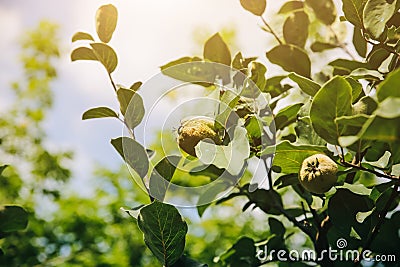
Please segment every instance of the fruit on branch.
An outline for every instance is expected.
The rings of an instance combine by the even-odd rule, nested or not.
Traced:
[[[214,129],[214,121],[209,119],[199,118],[195,118],[184,122],[178,129],[178,143],[180,148],[187,153],[191,155],[196,157],[195,146],[202,140],[208,140],[217,144],[222,144],[222,140]]]
[[[299,174],[299,180],[301,185],[307,190],[313,193],[321,194],[326,192],[330,190],[337,180],[336,174],[338,169],[337,164],[331,159],[327,156],[323,154],[315,154],[305,159],[302,164]]]

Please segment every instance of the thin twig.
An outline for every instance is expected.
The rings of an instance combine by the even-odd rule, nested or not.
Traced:
[[[268,23],[264,18],[265,17],[261,16],[260,17],[262,20],[264,24],[268,29],[270,32],[278,42],[278,43],[282,45],[283,43],[277,35],[273,30]]]
[[[117,92],[117,88],[114,82],[110,73],[108,73],[108,76],[113,88],[115,92]]]
[[[352,164],[354,163],[347,162],[343,159],[341,159],[341,164],[346,167],[352,167],[359,170],[368,172],[374,174],[379,177],[395,180],[400,180],[400,176],[397,176],[389,174],[382,173],[377,171],[373,169],[368,169],[359,164]]]

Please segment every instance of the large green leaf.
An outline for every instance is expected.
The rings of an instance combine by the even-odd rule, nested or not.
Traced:
[[[310,23],[308,16],[304,11],[296,11],[288,16],[283,26],[283,35],[286,43],[295,45],[303,48],[307,40],[308,36],[308,27]]]
[[[380,83],[377,89],[377,95],[378,99],[380,102],[387,98],[388,97],[400,97],[400,89],[399,91],[400,85],[400,68],[390,73],[382,83]]]
[[[82,120],[92,119],[99,118],[104,118],[111,117],[118,118],[118,116],[115,111],[107,107],[97,107],[87,110],[82,116]]]
[[[295,72],[300,75],[305,77],[310,78],[311,72],[311,63],[307,53],[303,50],[295,46],[291,45],[278,45],[265,54],[271,63],[276,64],[280,66],[285,70],[289,72]]]
[[[141,96],[137,93],[135,93],[131,98],[130,102],[127,108],[125,115],[125,121],[129,128],[133,129],[140,124],[145,114],[145,110],[143,100]]]
[[[240,2],[243,7],[243,8],[257,16],[261,16],[264,12],[266,7],[266,0],[240,0]]]
[[[295,73],[290,73],[288,76],[290,79],[297,83],[301,90],[305,93],[311,96],[314,96],[319,90],[321,86],[315,82],[310,79],[307,78],[299,75]]]
[[[345,16],[347,20],[348,21],[359,28],[363,28],[363,12],[365,4],[368,0],[342,0],[343,4],[343,11]]]
[[[300,169],[302,163],[304,159],[315,154],[322,153],[326,153],[328,149],[324,146],[304,145],[299,145],[293,144],[285,140],[276,146],[275,156],[273,162],[274,170],[284,173],[298,173]]]
[[[109,74],[111,74],[115,69],[118,63],[118,60],[117,55],[113,49],[109,46],[107,44],[101,43],[91,43],[90,45],[92,48],[97,58],[103,65],[106,69]]]
[[[181,216],[178,211],[174,206],[156,201],[140,209],[140,212],[138,218],[138,226],[143,233],[146,244],[156,258],[166,267],[171,266],[182,256],[185,245],[185,238],[188,228],[186,223]]]
[[[305,0],[306,4],[310,6],[314,11],[315,14],[317,18],[325,24],[330,25],[335,21],[337,13],[336,10],[333,0]]]
[[[298,103],[291,105],[284,108],[279,111],[275,117],[275,126],[277,130],[281,130],[285,127],[291,124],[296,121],[298,112],[303,105],[303,103]]]
[[[74,34],[72,38],[72,42],[74,42],[80,40],[87,40],[94,41],[93,37],[88,33],[82,32],[78,32]]]
[[[396,11],[397,4],[397,0],[368,0],[365,5],[363,13],[363,23],[366,30],[371,34],[374,39],[378,39],[384,31],[387,23],[397,10]]]
[[[224,64],[230,66],[231,62],[231,54],[229,49],[227,45],[222,38],[219,33],[216,33],[205,42],[203,54],[204,58],[209,60],[213,62]]]
[[[97,11],[96,16],[96,30],[99,37],[102,42],[107,43],[111,40],[114,31],[116,27],[118,16],[118,12],[116,8],[111,4],[107,4],[109,5],[104,5],[100,7]]]
[[[98,59],[95,54],[93,50],[89,48],[85,47],[79,47],[72,51],[71,56],[71,61],[84,60],[95,60],[97,61]]]
[[[358,230],[363,226],[357,221],[356,217],[357,213],[362,212],[366,212],[371,210],[373,206],[372,200],[370,200],[368,196],[356,194],[347,189],[341,188],[336,191],[336,193],[329,199],[328,206],[328,213],[333,224],[342,234],[349,235],[352,227]],[[364,225],[368,227],[367,222],[363,222],[367,225]]]
[[[160,201],[163,201],[167,192],[173,176],[175,172],[177,166],[182,157],[172,155],[163,158],[162,160],[157,163],[152,172],[150,177],[149,188],[150,193],[152,197]]]
[[[338,138],[342,135],[343,128],[339,128],[338,124],[335,121],[336,118],[343,116],[348,116],[352,115],[352,108],[351,104],[352,96],[352,88],[345,78],[338,76],[325,83],[315,96],[312,102],[310,112],[310,117],[313,127],[317,134],[329,143],[338,145]]]
[[[146,151],[143,146],[138,143],[138,142],[131,138],[125,137],[120,137],[112,140],[111,139],[111,143],[127,164],[135,170],[141,178],[144,178],[147,174],[149,167],[149,162],[148,157]]]
[[[0,206],[0,233],[4,232],[2,233],[22,230],[26,228],[28,223],[28,214],[25,209],[20,206],[16,205],[4,205]]]

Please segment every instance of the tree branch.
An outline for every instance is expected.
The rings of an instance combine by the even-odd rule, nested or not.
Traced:
[[[260,17],[264,24],[268,29],[269,31],[274,37],[278,42],[281,46],[283,43],[277,35],[270,26],[264,18],[265,17],[261,16]]]

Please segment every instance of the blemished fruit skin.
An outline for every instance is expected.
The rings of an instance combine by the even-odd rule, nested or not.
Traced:
[[[178,143],[180,148],[187,153],[195,157],[196,158],[195,147],[201,140],[208,139],[212,140],[216,144],[221,144],[222,142],[219,136],[214,129],[214,121],[212,120],[200,118],[195,118],[184,122],[180,127],[178,131],[179,136],[178,137]]]
[[[322,194],[330,190],[337,181],[337,177],[336,175],[338,168],[337,164],[331,159],[327,156],[323,154],[315,154],[305,159],[302,164],[299,174],[299,179],[300,183],[304,188],[310,192],[318,194]]]

